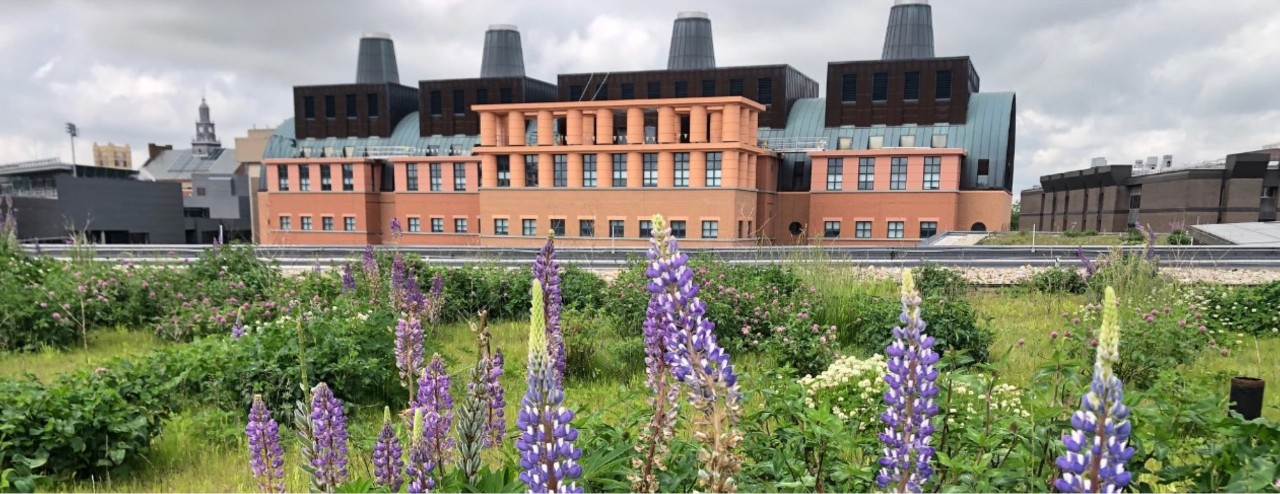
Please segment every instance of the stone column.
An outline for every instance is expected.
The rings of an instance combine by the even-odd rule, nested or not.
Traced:
[[[740,187],[740,160],[737,152],[733,150],[726,150],[722,155],[722,187],[728,188],[731,187]]]
[[[507,121],[508,127],[508,146],[525,146],[525,120],[522,112],[512,111],[508,113]]]
[[[676,142],[676,131],[673,127],[672,122],[675,112],[673,108],[669,106],[663,106],[658,108],[657,129],[657,142],[661,144],[666,144]]]
[[[627,187],[632,188],[640,188],[642,185],[642,156],[640,152],[627,152]]]
[[[566,119],[566,135],[565,137],[567,145],[578,145],[582,144],[583,131],[582,118],[582,111],[578,109],[572,109],[567,112]]]
[[[537,118],[537,145],[541,146],[552,145],[554,142],[554,120],[552,114],[549,110],[541,110],[537,112],[536,120]]]
[[[583,186],[583,158],[581,153],[570,153],[567,158],[568,166],[568,178],[567,185],[571,188],[578,188]]]
[[[633,107],[627,109],[627,121],[626,125],[627,131],[627,144],[644,144],[644,112],[643,108]]]
[[[497,133],[496,122],[496,116],[490,112],[480,112],[480,146],[495,146]]]
[[[510,155],[510,166],[511,170],[510,177],[510,184],[512,188],[520,188],[525,187],[525,159],[524,155]]]
[[[703,143],[707,142],[707,136],[708,114],[705,106],[700,105],[696,105],[692,107],[690,115],[690,127],[689,131],[690,137],[690,142],[695,143]]]
[[[706,156],[705,152],[690,152],[690,178],[689,182],[690,187],[705,187],[706,167]]]
[[[546,188],[550,188],[554,187],[554,167],[552,154],[543,152],[538,154],[538,175],[539,187]]]
[[[665,151],[658,153],[658,186],[667,188],[674,187],[674,156],[672,152]]]
[[[596,144],[603,145],[613,144],[613,113],[612,109],[597,109],[596,116]]]

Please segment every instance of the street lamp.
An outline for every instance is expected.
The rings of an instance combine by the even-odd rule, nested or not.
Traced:
[[[78,135],[78,131],[77,127],[74,123],[68,122],[66,124],[66,132],[69,134],[71,141],[72,165],[76,163],[75,155],[74,140]]]

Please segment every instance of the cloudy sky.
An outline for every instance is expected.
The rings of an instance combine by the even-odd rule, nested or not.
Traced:
[[[132,144],[136,167],[143,162],[148,141],[186,146],[192,138],[199,99],[207,96],[221,140],[228,146],[251,127],[273,127],[291,115],[291,85],[353,82],[357,41],[363,31],[388,31],[395,40],[402,82],[478,76],[484,30],[491,23],[513,23],[522,30],[527,72],[552,83],[558,73],[664,68],[674,14],[683,10],[705,10],[712,17],[718,66],[789,63],[818,81],[824,81],[826,61],[878,59],[891,0],[775,1],[749,0],[543,1],[434,0],[346,2],[328,1],[5,1],[0,31],[0,162],[71,155],[64,122],[78,123],[77,160],[88,162],[93,141]],[[1210,159],[1280,141],[1280,11],[1275,0],[933,0],[936,51],[939,56],[971,55],[985,91],[1016,90],[1018,97],[1016,190],[1031,186],[1039,175],[1085,166],[1094,155],[1125,163],[1148,155],[1173,154],[1176,162]]]

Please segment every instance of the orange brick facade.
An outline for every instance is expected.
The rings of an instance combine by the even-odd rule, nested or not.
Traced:
[[[390,244],[389,222],[398,217],[405,232],[400,242],[407,245],[537,246],[552,228],[563,246],[644,246],[647,241],[646,223],[653,214],[664,214],[690,247],[810,243],[884,245],[917,243],[923,230],[1008,229],[1011,195],[1004,191],[961,191],[959,185],[963,148],[899,148],[808,152],[813,161],[810,192],[777,192],[778,155],[757,143],[759,117],[766,107],[748,98],[724,97],[474,105],[480,124],[479,141],[468,156],[396,156],[384,158],[296,158],[264,160],[266,189],[259,192],[261,239],[266,244]],[[323,168],[328,168],[328,190],[323,189]]]

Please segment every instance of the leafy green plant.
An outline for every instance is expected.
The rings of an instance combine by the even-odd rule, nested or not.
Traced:
[[[923,297],[934,297],[955,298],[962,297],[968,293],[970,287],[968,282],[958,270],[944,267],[934,263],[926,263],[911,269],[917,287]]]
[[[1032,288],[1043,293],[1083,293],[1087,286],[1083,278],[1077,270],[1055,267],[1050,269],[1037,272],[1029,279],[1029,283]]]
[[[952,352],[962,352],[975,362],[986,362],[993,337],[991,331],[979,324],[976,312],[971,304],[963,298],[926,298],[922,306],[922,316],[927,323],[929,334],[936,339],[934,349],[944,358]],[[853,303],[858,317],[849,328],[840,330],[840,340],[869,353],[881,353],[892,339],[892,328],[898,321],[897,317],[901,310],[900,300],[896,297],[865,295]]]
[[[565,339],[566,371],[571,379],[609,379],[624,382],[645,368],[645,348],[643,338],[639,332],[623,332],[613,318],[600,309],[571,309],[564,310],[561,320],[562,330]]]
[[[1186,231],[1178,229],[1173,231],[1168,235],[1167,240],[1168,244],[1171,245],[1183,246],[1192,244],[1192,238]]]

